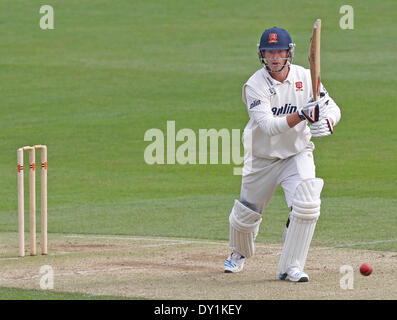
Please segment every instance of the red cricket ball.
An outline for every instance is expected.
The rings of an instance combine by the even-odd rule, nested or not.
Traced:
[[[365,263],[361,265],[360,269],[360,273],[365,276],[369,276],[372,272],[373,271],[372,267],[367,263]]]

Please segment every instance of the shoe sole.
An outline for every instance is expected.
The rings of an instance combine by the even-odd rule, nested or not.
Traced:
[[[280,274],[279,277],[280,280],[287,280],[293,282],[307,282],[309,281],[308,277],[302,277],[298,280],[297,281],[293,281],[289,278],[288,277],[287,273],[283,273],[285,274]]]
[[[310,280],[306,277],[303,277],[301,278],[296,282],[307,282]]]
[[[237,273],[243,271],[243,268],[237,268],[239,269],[232,270],[228,269],[224,269],[224,273]]]
[[[244,269],[239,269],[235,271],[228,270],[224,270],[224,273],[237,273],[242,271]]]

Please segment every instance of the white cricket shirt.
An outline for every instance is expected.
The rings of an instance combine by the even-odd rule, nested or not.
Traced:
[[[310,144],[311,134],[306,121],[302,121],[294,127],[290,128],[285,117],[299,110],[307,104],[312,95],[311,79],[309,70],[297,65],[291,64],[289,73],[286,80],[282,83],[272,78],[264,67],[253,74],[243,86],[242,95],[243,102],[246,104],[250,119],[244,130],[243,137],[243,142],[245,149],[255,157],[270,159],[284,159],[294,155],[300,152]],[[341,117],[339,108],[331,97],[329,99],[328,112],[327,116],[333,120],[334,126],[338,123]],[[246,136],[251,133],[252,149],[249,137]],[[325,88],[322,86],[321,92],[326,92]]]

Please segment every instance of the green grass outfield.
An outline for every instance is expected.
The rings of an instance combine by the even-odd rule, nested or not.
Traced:
[[[76,293],[62,292],[56,292],[48,290],[36,290],[13,288],[0,288],[0,294],[1,300],[122,300],[120,299],[126,300],[128,299],[124,297],[112,296],[108,296],[92,295]]]
[[[152,127],[165,131],[167,119],[175,121],[177,130],[190,127],[197,135],[199,129],[243,129],[249,117],[241,100],[241,85],[260,67],[256,53],[256,45],[264,29],[275,25],[288,29],[297,46],[295,63],[308,67],[307,52],[313,21],[322,18],[322,80],[342,111],[342,119],[333,136],[315,141],[316,174],[325,180],[322,211],[313,243],[332,246],[347,245],[376,250],[397,250],[397,187],[397,134],[395,122],[397,117],[395,81],[397,72],[397,45],[395,41],[397,3],[393,1],[349,1],[354,9],[354,30],[342,30],[339,25],[341,1],[190,1],[116,1],[92,0],[46,1],[55,9],[55,29],[43,31],[39,27],[41,1],[2,0],[0,4],[1,73],[0,160],[0,232],[17,231],[17,192],[16,149],[24,145],[48,144],[48,231],[56,233],[184,237],[224,240],[228,238],[228,216],[234,200],[239,196],[241,176],[232,175],[235,165],[147,165],[142,155],[150,142],[144,141],[144,133]],[[258,242],[279,242],[288,211],[279,189],[265,214]]]

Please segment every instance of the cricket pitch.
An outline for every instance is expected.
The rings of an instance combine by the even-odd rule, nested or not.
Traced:
[[[0,286],[31,289],[40,289],[40,268],[44,265],[50,265],[54,272],[54,291],[87,293],[93,295],[111,295],[144,299],[225,300],[320,299],[397,299],[397,278],[394,267],[397,261],[397,252],[374,251],[343,248],[311,247],[308,257],[305,270],[310,276],[309,283],[294,283],[278,280],[277,275],[277,265],[281,250],[281,243],[269,244],[258,243],[255,256],[247,260],[243,271],[236,274],[224,274],[223,263],[229,252],[227,241],[116,236],[49,234],[49,255],[43,256],[17,258],[17,233],[3,233],[0,237]],[[343,289],[342,285],[344,274],[339,271],[344,264],[352,267],[352,289]],[[372,275],[365,277],[359,273],[359,266],[366,261],[375,269]],[[15,239],[15,243],[9,244],[10,239]]]

